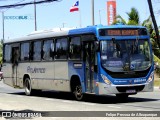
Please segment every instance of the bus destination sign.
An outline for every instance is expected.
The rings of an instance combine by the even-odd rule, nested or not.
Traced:
[[[110,36],[113,36],[111,35],[116,36],[129,36],[138,35],[138,30],[107,30],[107,34]]]
[[[147,33],[146,29],[100,29],[99,32],[100,36],[134,36],[143,35],[147,35]]]

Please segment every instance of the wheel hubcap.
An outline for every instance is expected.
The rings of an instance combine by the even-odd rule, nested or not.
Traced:
[[[30,93],[30,85],[28,80],[26,80],[26,90],[27,94]]]
[[[76,98],[81,99],[83,95],[82,93],[82,89],[81,86],[77,86],[75,92]]]

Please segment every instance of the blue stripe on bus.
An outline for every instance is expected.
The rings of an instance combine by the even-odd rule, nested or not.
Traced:
[[[85,80],[84,76],[85,72],[84,74],[84,63],[83,62],[73,61],[69,61],[68,64],[68,69],[69,73],[68,71],[69,75],[69,79],[71,79],[72,76],[75,75],[79,77],[82,87],[82,91],[85,92],[85,87],[84,78]],[[76,63],[79,63],[77,64],[82,63],[82,67],[77,68],[79,67],[74,67],[75,62]]]

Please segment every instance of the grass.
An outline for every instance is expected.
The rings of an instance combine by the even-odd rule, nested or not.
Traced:
[[[154,81],[154,86],[158,86],[159,88],[160,84],[160,78],[156,79]]]
[[[154,86],[160,86],[160,77],[159,72],[158,74],[155,70],[154,75]]]
[[[154,61],[155,62],[159,63],[157,64],[160,65],[160,59],[155,55],[153,55]]]
[[[160,86],[160,78],[158,74],[159,74],[160,70],[156,71],[155,71],[154,84],[154,86]],[[157,64],[160,65],[160,59],[155,55],[153,55],[154,61],[155,62],[159,63]]]

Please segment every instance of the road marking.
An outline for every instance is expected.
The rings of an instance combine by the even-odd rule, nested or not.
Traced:
[[[68,103],[74,103],[71,101],[64,100],[61,102]]]
[[[8,101],[6,102],[13,103],[17,103],[17,101]]]
[[[155,110],[150,110],[148,109],[149,110],[144,109],[146,110],[142,109],[136,109],[136,111],[153,111]]]
[[[50,101],[54,101],[56,100],[47,98],[45,100]]]
[[[87,105],[91,105],[92,106],[96,104],[92,103],[88,103],[82,102],[82,104]]]
[[[107,106],[111,108],[116,108],[120,109],[122,107],[112,106]]]
[[[8,96],[10,96],[12,95],[6,93],[2,95]]]
[[[21,98],[25,96],[15,96]]]
[[[142,110],[145,111],[154,111],[156,110],[151,110],[147,109],[149,110]]]
[[[29,98],[35,99],[36,97],[29,96]]]
[[[142,109],[136,109],[136,111],[145,111]]]

